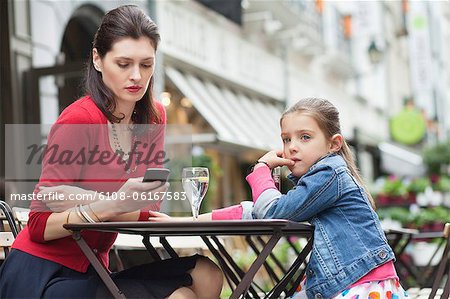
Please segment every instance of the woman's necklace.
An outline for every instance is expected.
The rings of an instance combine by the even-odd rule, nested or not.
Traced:
[[[129,160],[132,154],[136,149],[134,148],[136,145],[136,141],[137,139],[135,134],[131,133],[132,134],[130,151],[129,152],[125,152],[125,151],[121,145],[117,131],[117,129],[115,123],[111,123],[112,127],[112,138],[115,151],[116,154],[121,157],[122,160],[127,162],[125,168],[127,173],[134,172],[136,171],[137,167],[138,159],[136,154],[136,159],[135,164],[133,169],[130,169],[131,163]]]

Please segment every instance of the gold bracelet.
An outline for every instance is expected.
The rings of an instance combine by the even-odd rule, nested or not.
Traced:
[[[65,224],[68,224],[69,223],[70,215],[72,211],[70,210],[69,209],[68,215],[67,215]],[[72,233],[73,233],[73,231],[68,229],[67,230]]]
[[[90,217],[90,216],[84,208],[84,206],[83,205],[79,205],[79,209],[83,217],[83,218],[87,220],[86,222],[91,223],[96,223],[96,221]]]
[[[72,211],[70,209],[66,218],[65,224],[68,224],[69,222],[70,215]]]
[[[76,204],[75,210],[79,218],[85,223],[89,222],[88,221],[84,216],[84,214],[83,216],[80,209],[81,205],[82,204],[78,204],[77,206]]]
[[[98,221],[99,222],[103,222],[101,220],[94,211],[90,205],[90,204],[87,205],[91,211],[93,215]]]

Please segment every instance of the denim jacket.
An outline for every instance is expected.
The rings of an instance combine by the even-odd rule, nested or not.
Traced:
[[[314,164],[302,178],[289,177],[297,185],[285,195],[274,189],[268,189],[261,194],[253,206],[251,214],[253,218],[269,218],[286,219],[298,222],[307,221],[314,225],[314,243],[311,256],[306,271],[306,293],[308,297],[317,299],[331,298],[347,288],[373,269],[393,259],[394,254],[387,242],[378,218],[371,205],[364,190],[350,173],[345,161],[340,155],[333,154],[323,158]]]

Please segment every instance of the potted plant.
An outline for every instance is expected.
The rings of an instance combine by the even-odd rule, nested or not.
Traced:
[[[389,219],[400,223],[402,227],[411,227],[413,222],[413,217],[414,217],[410,212],[408,208],[402,207],[389,207],[385,208],[382,208],[378,210],[377,211],[377,215],[378,214],[381,220],[385,220]]]
[[[434,187],[435,190],[441,192],[442,194],[443,199],[442,201],[444,205],[445,206],[450,208],[450,177],[446,176],[441,176],[437,182],[436,183]]]
[[[404,205],[406,202],[405,197],[407,190],[405,185],[401,179],[395,176],[390,176],[385,179],[384,184],[380,192],[377,197],[377,202],[380,206],[391,205]]]
[[[434,197],[437,198],[436,202],[440,205],[450,206],[450,178],[446,176],[436,176],[436,177],[432,186],[433,192]]]
[[[440,176],[436,182],[433,187],[434,190],[446,193],[450,192],[450,177],[444,176]]]
[[[417,178],[411,181],[407,186],[408,200],[410,204],[415,203],[416,203],[416,198],[417,194],[422,193],[424,193],[427,188],[431,186],[430,180],[426,177],[421,177],[423,178]]]
[[[432,146],[426,148],[423,153],[423,160],[427,167],[429,174],[448,174],[450,163],[450,140],[445,141],[447,142],[438,143]]]
[[[450,221],[450,209],[440,206],[436,207],[426,208],[421,209],[420,213],[418,213],[414,219],[414,222],[417,228],[422,231],[441,231],[445,223]]]

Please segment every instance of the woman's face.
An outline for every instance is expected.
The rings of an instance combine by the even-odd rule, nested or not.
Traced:
[[[121,39],[114,43],[110,51],[101,59],[97,52],[97,49],[93,48],[93,60],[95,68],[101,73],[104,84],[113,92],[118,103],[135,103],[141,99],[148,87],[152,76],[154,72],[155,60],[155,50],[149,38],[145,37],[140,37],[139,39],[127,38]]]

